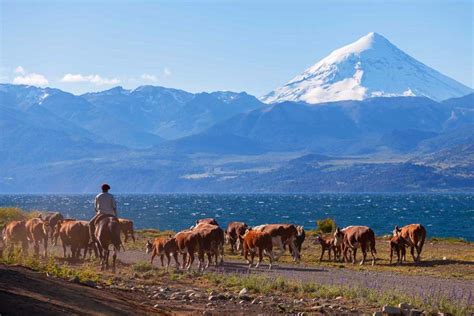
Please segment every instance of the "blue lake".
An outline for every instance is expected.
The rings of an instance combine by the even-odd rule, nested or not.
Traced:
[[[377,235],[390,233],[396,224],[421,223],[427,228],[429,236],[450,237],[461,237],[474,242],[474,194],[253,194],[249,195],[233,194],[165,194],[156,195],[116,194],[120,217],[133,219],[137,228],[150,228],[179,230],[191,226],[197,218],[214,217],[224,227],[231,221],[244,221],[251,225],[282,222],[299,224],[308,229],[315,229],[315,220],[329,217],[335,219],[338,226],[365,225],[372,227]],[[93,206],[94,195],[77,195],[0,195],[0,207],[9,206],[19,207],[28,210],[42,210],[59,211],[69,218],[88,219],[94,215]]]

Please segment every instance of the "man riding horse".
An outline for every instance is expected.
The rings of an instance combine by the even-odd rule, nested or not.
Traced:
[[[96,214],[89,223],[89,229],[91,238],[93,242],[97,242],[95,235],[95,228],[97,223],[101,220],[106,217],[113,217],[117,218],[117,208],[116,201],[113,195],[109,193],[110,187],[108,184],[101,185],[102,193],[98,194],[95,198],[94,206]]]

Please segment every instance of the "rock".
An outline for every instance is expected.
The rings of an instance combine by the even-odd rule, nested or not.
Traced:
[[[447,260],[447,257],[445,256],[441,259],[445,261]],[[439,313],[438,312],[438,314],[439,314]]]
[[[77,283],[80,283],[80,280],[78,276],[75,276],[71,278],[70,277],[69,282]]]
[[[339,300],[343,299],[343,297],[341,296],[339,296],[334,299]]]
[[[159,304],[156,304],[152,307],[156,308],[159,308]]]
[[[237,303],[241,305],[245,303],[245,301],[243,300],[242,300]]]
[[[251,304],[257,304],[258,303],[258,299],[253,299],[255,300],[252,300]]]
[[[383,305],[382,311],[384,314],[393,315],[401,315],[402,313],[402,312],[400,308],[386,305],[384,307]]]
[[[166,287],[160,287],[159,290],[159,292],[165,292],[170,290]]]
[[[248,293],[248,289],[247,288],[243,288],[239,293],[239,297],[245,295],[249,294]]]
[[[376,311],[378,312],[374,312],[372,316],[383,316],[383,313],[380,311]]]
[[[218,297],[213,295],[210,295],[208,298],[209,301],[214,301],[218,300]]]
[[[95,282],[91,280],[86,280],[88,281],[83,282],[83,284],[90,287],[95,287],[93,288],[97,287],[97,286],[96,282]]]
[[[341,306],[337,305],[330,305],[329,308],[332,309],[337,309]]]
[[[324,310],[324,307],[320,305],[314,305],[316,306],[312,306],[311,309],[312,311],[321,312]]]
[[[410,316],[421,316],[423,315],[423,311],[415,309],[411,309],[408,314]]]
[[[211,302],[209,303],[207,303],[206,306],[213,306],[213,303]]]
[[[401,303],[397,306],[401,309],[404,310],[409,310],[413,308],[410,304],[406,303]]]

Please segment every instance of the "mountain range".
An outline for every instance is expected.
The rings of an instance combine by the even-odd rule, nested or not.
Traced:
[[[182,90],[151,86],[141,86],[132,90],[116,87],[105,91],[75,95],[57,89],[0,83],[0,192],[95,192],[101,182],[111,182],[115,192],[315,192],[474,191],[474,95],[470,89],[424,65],[404,53],[379,34],[371,33],[354,43],[335,51],[294,80],[260,99],[243,92],[190,93]]]

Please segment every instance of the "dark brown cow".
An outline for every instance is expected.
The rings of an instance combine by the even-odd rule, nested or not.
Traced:
[[[393,254],[394,250],[396,252],[397,258],[397,264],[400,263],[400,265],[406,256],[406,248],[405,250],[406,243],[405,239],[401,236],[397,235],[392,237],[389,241],[390,251],[390,264],[392,264]]]
[[[375,256],[376,252],[375,245],[375,235],[372,229],[366,226],[350,226],[343,229],[337,228],[334,234],[335,240],[335,245],[342,245],[343,254],[345,261],[349,261],[347,257],[347,252],[350,250],[352,253],[352,263],[354,264],[356,261],[356,256],[357,248],[360,247],[363,253],[363,258],[360,264],[364,264],[366,257],[368,249],[370,249],[373,260],[372,261],[372,265],[376,264],[375,263]]]
[[[162,267],[164,267],[164,255],[167,259],[167,269],[170,264],[171,255],[173,257],[177,266],[179,266],[179,263],[177,255],[178,252],[176,244],[176,240],[170,236],[171,237],[160,237],[154,239],[153,243],[147,240],[146,249],[146,254],[152,253],[151,262],[149,263],[153,264],[153,260],[158,254],[160,257]]]
[[[195,258],[194,253],[197,252],[198,256],[199,264],[198,269],[203,268],[204,264],[204,254],[202,242],[202,238],[198,231],[189,230],[187,231],[183,231],[176,234],[173,239],[176,244],[176,249],[183,255],[183,259],[182,268],[190,269],[193,263]],[[189,255],[189,260],[186,259]]]
[[[270,233],[257,231],[253,230],[248,230],[243,237],[243,247],[244,257],[248,264],[250,269],[253,263],[254,259],[256,253],[258,253],[259,260],[255,267],[256,269],[263,260],[263,254],[267,255],[269,259],[269,268],[271,271],[273,259],[273,244],[272,237]],[[248,256],[250,252],[251,259],[249,261]]]
[[[90,243],[89,222],[85,221],[68,220],[64,222],[60,221],[57,224],[54,235],[54,244],[56,244],[58,237],[61,239],[63,250],[63,254],[65,258],[67,257],[66,248],[69,246],[71,250],[71,258],[76,259],[80,257],[80,252],[82,248],[84,250],[83,257],[85,260],[88,250],[93,249],[98,258],[97,251],[95,245]]]
[[[207,255],[208,261],[205,267],[206,268],[211,264],[213,255],[215,258],[215,265],[223,264],[224,260],[224,240],[225,242],[224,232],[219,226],[205,223],[200,223],[194,227],[192,231],[197,231],[200,235],[202,239],[202,244],[203,250]],[[220,255],[220,260],[218,259]]]
[[[335,240],[334,236],[324,237],[318,234],[316,237],[316,239],[315,243],[319,243],[321,246],[321,255],[319,261],[322,261],[325,251],[326,253],[327,250],[328,254],[329,261],[331,261],[331,253],[332,251],[334,256],[333,257],[335,262],[338,258],[339,258],[341,253],[340,248],[342,248],[335,245]]]
[[[101,266],[103,271],[109,268],[109,257],[110,253],[109,246],[113,246],[112,269],[115,273],[116,265],[116,258],[122,244],[121,239],[120,225],[118,219],[113,216],[104,214],[104,216],[100,216],[96,219],[95,224],[95,236],[101,259]]]
[[[253,228],[253,230],[269,233],[272,237],[273,246],[280,248],[280,253],[276,256],[275,261],[277,261],[285,251],[284,244],[289,245],[294,261],[300,261],[300,255],[298,250],[296,246],[296,240],[298,233],[297,229],[294,225],[290,224],[265,224]]]
[[[52,229],[50,231],[49,236],[51,240],[52,243],[53,241],[53,236],[54,230],[53,228],[57,226],[58,221],[64,221],[64,218],[62,214],[58,212],[49,212],[47,213],[43,213],[39,215],[39,218],[49,223],[49,225]]]
[[[205,219],[200,219],[196,220],[196,225],[203,223],[204,224],[209,224],[219,226],[218,222],[213,218],[203,218]]]
[[[241,250],[242,255],[243,253],[243,248],[241,247],[242,241],[242,237],[245,233],[248,228],[248,224],[241,222],[230,222],[228,225],[226,232],[226,241],[230,244],[232,253],[235,253],[236,250]]]
[[[120,229],[124,236],[125,237],[124,242],[127,242],[128,238],[130,235],[134,243],[135,241],[134,230],[134,226],[133,221],[126,219],[119,218]]]
[[[44,255],[46,258],[47,254],[48,237],[50,234],[50,229],[49,222],[44,221],[40,218],[33,218],[26,221],[25,225],[27,233],[28,240],[34,244],[34,249],[35,255],[39,255],[39,244],[42,243],[44,248]]]
[[[401,229],[396,225],[392,235],[396,236],[401,236],[404,238],[405,242],[410,248],[411,254],[415,262],[418,262],[420,259],[420,257],[426,237],[426,229],[420,224],[412,224],[402,227]],[[415,248],[417,253],[416,258],[414,252]]]
[[[5,226],[3,232],[3,236],[5,243],[9,250],[8,252],[11,256],[13,253],[14,247],[16,243],[21,243],[22,249],[22,255],[27,255],[28,249],[28,242],[26,226],[25,227],[26,221],[12,221]]]

